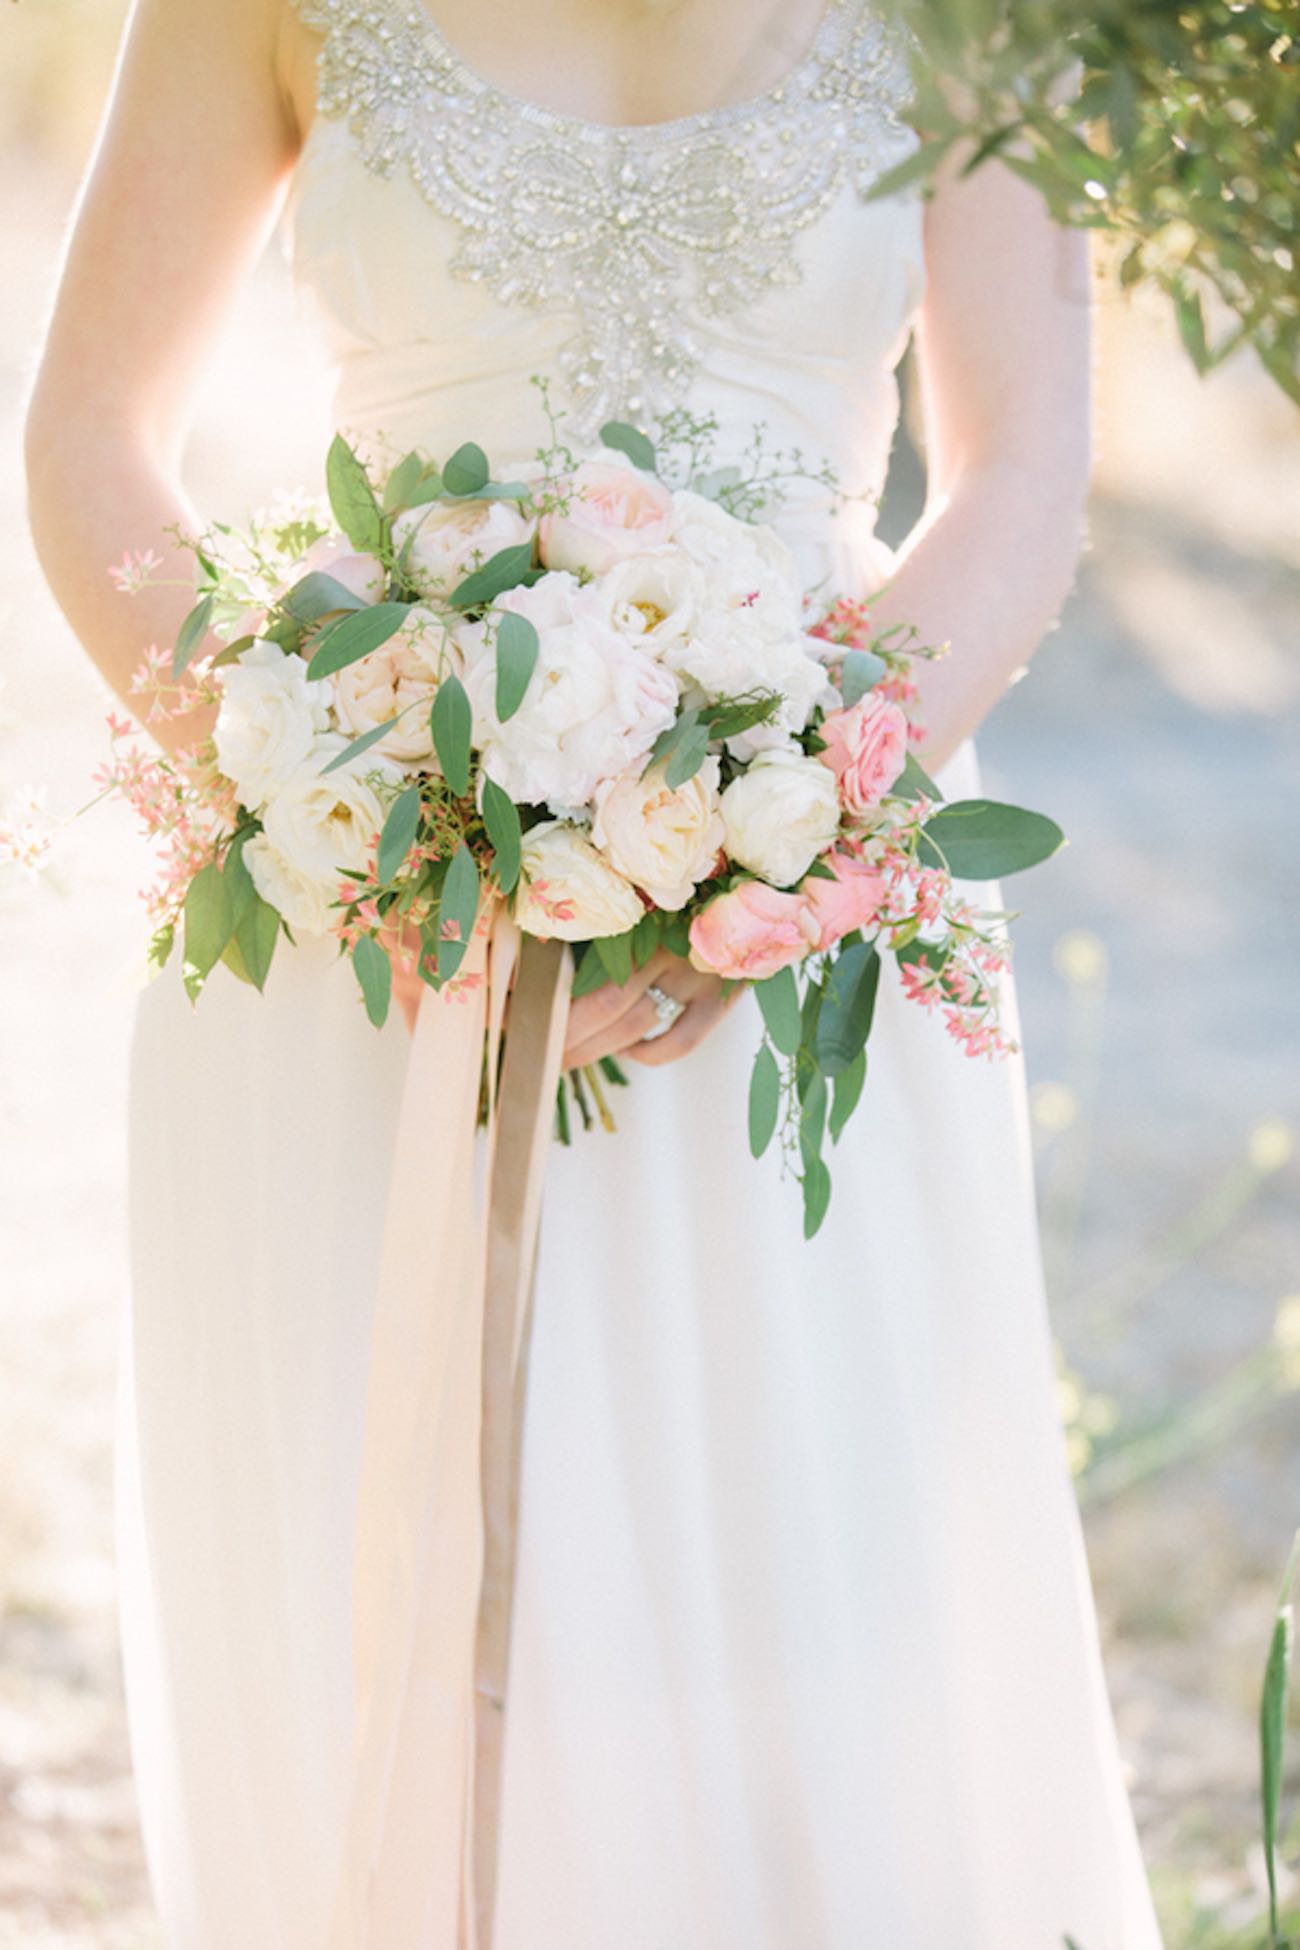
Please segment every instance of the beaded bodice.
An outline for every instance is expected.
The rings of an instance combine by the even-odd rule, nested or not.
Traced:
[[[688,311],[711,317],[736,311],[769,287],[798,281],[797,236],[820,217],[846,182],[862,192],[917,142],[897,113],[909,93],[908,69],[898,34],[855,0],[831,0],[813,45],[791,75],[754,100],[661,123],[615,129],[551,111],[493,88],[453,51],[418,0],[298,0],[305,20],[324,34],[319,71],[319,111],[346,118],[367,167],[383,175],[404,167],[432,205],[458,228],[450,271],[484,284],[504,303],[572,306],[576,328],[558,356],[578,414],[592,427],[615,411],[640,415],[678,399],[699,367]]]
[[[315,304],[340,371],[335,423],[394,446],[492,435],[497,426],[517,453],[519,413],[537,414],[525,382],[540,370],[559,380],[570,433],[589,438],[608,416],[648,419],[678,403],[711,409],[741,437],[758,419],[870,482],[881,473],[897,407],[891,374],[923,285],[920,200],[910,192],[872,200],[867,193],[919,140],[901,115],[911,88],[900,32],[861,0],[830,0],[811,47],[785,80],[746,102],[643,126],[607,126],[549,110],[493,87],[451,47],[419,0],[293,0],[306,23],[319,32],[318,112],[297,166],[285,216],[296,276]]]

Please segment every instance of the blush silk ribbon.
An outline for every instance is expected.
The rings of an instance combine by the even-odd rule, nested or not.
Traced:
[[[498,898],[480,915],[455,988],[422,994],[402,1095],[369,1357],[354,1556],[355,1751],[327,1950],[492,1950],[523,1409],[541,1192],[565,1037],[573,964],[565,944],[521,936]],[[481,1146],[476,1132],[484,1092],[488,1123]],[[507,994],[511,1022],[501,1058]]]

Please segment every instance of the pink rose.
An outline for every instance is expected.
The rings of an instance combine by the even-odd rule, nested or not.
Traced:
[[[384,567],[374,556],[356,551],[346,537],[334,534],[319,538],[294,567],[294,582],[313,572],[327,574],[358,598],[368,603],[380,601],[384,595],[386,580]]]
[[[807,877],[798,889],[808,903],[819,932],[815,946],[824,951],[843,936],[874,921],[886,896],[886,880],[879,871],[850,853],[833,850],[820,856],[834,878]]]
[[[620,560],[664,547],[670,541],[673,511],[671,494],[656,478],[619,463],[592,461],[581,463],[568,484],[569,512],[545,514],[539,528],[540,556],[545,567],[602,574]]]
[[[896,702],[875,692],[868,692],[851,707],[830,714],[819,729],[826,748],[817,755],[836,776],[841,802],[849,814],[860,817],[873,809],[898,778],[906,761],[908,724],[905,713]]]
[[[804,959],[818,944],[818,926],[809,903],[802,893],[783,892],[758,881],[746,881],[711,901],[693,920],[690,927],[690,958],[695,968],[731,979],[762,980],[786,966]]]

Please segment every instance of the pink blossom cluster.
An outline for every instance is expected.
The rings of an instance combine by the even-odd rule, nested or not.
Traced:
[[[112,757],[96,773],[95,782],[101,791],[122,796],[137,815],[146,834],[162,847],[159,878],[142,893],[148,914],[158,928],[176,924],[182,911],[187,890],[196,874],[216,857],[226,830],[226,810],[202,782],[202,761],[198,753],[147,755],[126,741],[135,729],[128,721],[110,713],[107,721],[112,741]]]

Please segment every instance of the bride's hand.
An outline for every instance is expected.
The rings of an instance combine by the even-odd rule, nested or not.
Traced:
[[[611,983],[575,1000],[571,1007],[564,1061],[566,1068],[581,1067],[607,1055],[624,1056],[646,1065],[660,1065],[680,1058],[698,1045],[736,1002],[745,985],[734,983],[725,999],[721,978],[699,972],[681,958],[660,950],[622,987]],[[658,1021],[654,1000],[645,994],[651,983],[687,1006],[667,1032],[648,1042],[643,1039]]]

